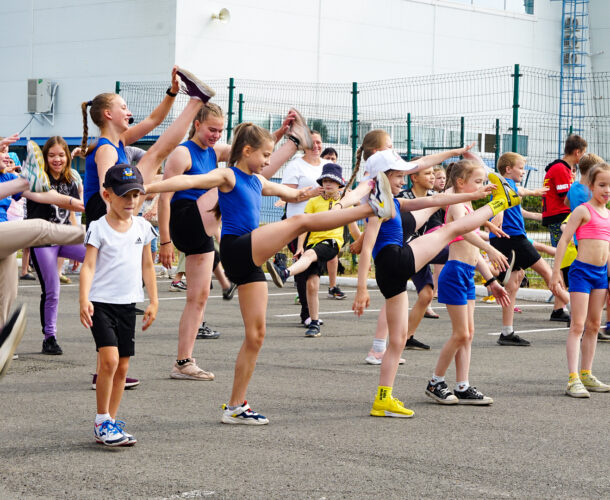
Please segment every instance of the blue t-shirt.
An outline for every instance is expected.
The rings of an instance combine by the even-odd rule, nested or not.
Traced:
[[[510,236],[515,236],[526,235],[524,220],[520,205],[506,209],[503,213],[503,217],[502,230]],[[513,179],[505,178],[511,188],[517,193],[517,184]],[[492,238],[498,237],[494,234],[490,233],[489,237]]]
[[[17,193],[0,200],[0,222],[7,222],[7,211],[11,203],[11,199],[18,200],[21,198],[21,194]],[[18,178],[15,174],[6,172],[7,173],[0,173],[0,183],[7,182]]]
[[[230,192],[226,193],[218,190],[218,198],[219,206],[222,216],[222,228],[221,237],[225,235],[233,235],[240,236],[251,232],[259,226],[262,197],[262,183],[256,175],[249,175],[235,167],[229,167],[234,173],[236,182],[234,187]]]
[[[99,138],[95,147],[92,152],[87,155],[85,164],[84,191],[84,204],[87,205],[87,203],[92,196],[100,191],[100,185],[97,165],[95,161],[95,156],[99,147],[108,144],[115,148],[118,156],[116,164],[130,164],[125,153],[124,145],[120,140],[119,146],[115,146],[111,141],[105,138]]]
[[[568,199],[570,204],[570,210],[573,211],[580,205],[588,201],[592,198],[592,194],[589,188],[585,185],[579,182],[576,182],[571,185],[570,189],[567,194]]]
[[[196,175],[208,173],[217,167],[217,160],[215,151],[212,147],[202,148],[193,141],[190,140],[180,144],[188,149],[191,157],[191,168],[183,173],[186,175]],[[182,199],[196,200],[208,190],[203,189],[189,189],[175,192],[171,200],[173,202]]]
[[[398,200],[394,198],[394,202],[396,209],[396,213],[393,218],[383,222],[380,226],[376,241],[372,251],[372,255],[374,259],[382,248],[388,245],[394,244],[403,247],[403,235],[402,220],[400,214],[400,205]]]

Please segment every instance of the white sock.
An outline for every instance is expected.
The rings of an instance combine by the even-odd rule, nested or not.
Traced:
[[[514,332],[514,329],[512,325],[506,326],[507,325],[503,325],[502,328],[501,333],[506,336],[509,335]]]
[[[96,424],[98,425],[107,420],[112,420],[110,414],[106,413],[107,414],[96,414],[95,423]]]
[[[467,380],[465,381],[457,382],[456,385],[456,390],[462,392],[464,391],[470,386],[468,381]]]
[[[445,381],[445,377],[443,376],[439,376],[435,374],[434,373],[431,379],[432,384],[435,385],[441,382],[443,382]]]
[[[384,352],[386,349],[386,340],[384,339],[375,339],[374,338],[372,347],[373,351],[378,353],[380,352]]]

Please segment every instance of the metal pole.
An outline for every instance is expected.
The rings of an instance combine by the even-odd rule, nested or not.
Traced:
[[[460,147],[463,148],[465,144],[465,124],[464,117],[460,117]]]
[[[352,140],[352,170],[355,166],[356,162],[356,156],[358,136],[358,91],[357,82],[353,82],[352,87],[352,132],[351,136]]]
[[[233,125],[233,106],[234,90],[235,88],[234,83],[234,79],[232,76],[229,80],[229,94],[228,111],[227,134],[227,141],[229,142],[231,138]]]
[[[496,118],[495,127],[495,141],[494,155],[495,157],[494,168],[497,172],[497,167],[500,155],[500,120]]]
[[[241,124],[243,121],[243,106],[244,104],[243,93],[238,94],[238,124]]]
[[[115,92],[116,94],[120,94],[120,81],[116,81],[115,84]]]
[[[572,135],[573,133],[573,125],[570,125],[569,130],[569,135]]]
[[[411,123],[411,113],[408,113],[407,116],[407,160],[410,161],[412,157],[412,144]]]
[[[513,118],[512,133],[512,137],[511,152],[517,152],[518,144],[518,133],[519,129],[518,124],[519,94],[519,78],[522,76],[519,71],[519,64],[515,64],[514,69],[514,74],[512,75],[514,79],[513,104]]]

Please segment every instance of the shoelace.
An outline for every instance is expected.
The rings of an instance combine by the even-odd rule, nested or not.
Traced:
[[[114,425],[122,434],[123,432],[123,430],[125,426],[126,425],[124,421],[116,420]]]
[[[105,431],[107,435],[115,434],[118,433],[122,433],[122,429],[116,425],[116,424],[109,420],[106,421],[102,423],[100,430],[100,435],[103,435],[104,430]],[[124,422],[120,422],[123,424],[124,426]]]

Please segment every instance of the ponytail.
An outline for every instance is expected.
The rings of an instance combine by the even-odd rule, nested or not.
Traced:
[[[95,149],[95,143],[88,145],[88,131],[87,108],[91,106],[90,115],[92,120],[101,130],[104,124],[103,117],[103,111],[110,108],[113,100],[116,96],[116,94],[108,93],[103,93],[98,95],[91,101],[81,103],[81,107],[83,118],[83,135],[81,143],[81,151],[80,156],[84,158]]]

